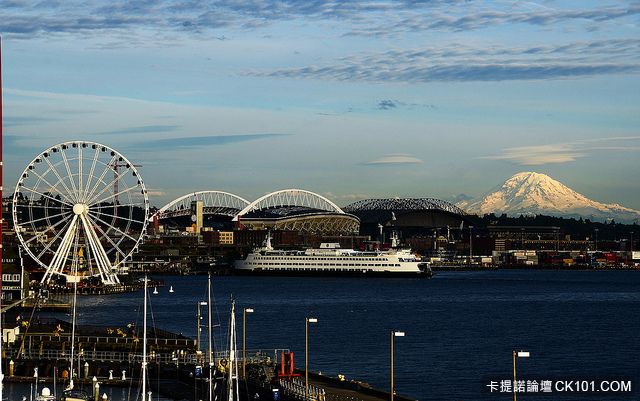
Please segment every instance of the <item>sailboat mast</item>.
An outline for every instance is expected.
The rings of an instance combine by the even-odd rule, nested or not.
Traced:
[[[147,276],[145,273],[144,282],[144,291],[143,324],[143,348],[142,371],[142,401],[146,400],[146,396],[147,360],[147,289],[148,281]]]
[[[80,251],[78,241],[79,241],[77,228],[76,228],[73,252],[72,268],[74,288],[72,305],[72,327],[71,340],[70,365],[70,379],[68,387],[69,391],[74,388],[74,371],[75,341],[76,318],[77,314],[77,284],[79,280],[78,270],[78,265],[84,256],[83,252]]]
[[[231,316],[230,323],[230,328],[229,359],[229,368],[227,388],[228,401],[234,401],[234,393],[235,395],[235,400],[238,401],[239,399],[238,373],[237,369],[236,350],[236,333],[235,310],[235,300],[232,300]]]
[[[213,401],[213,392],[214,388],[213,383],[213,370],[214,366],[213,353],[212,330],[212,307],[211,284],[211,272],[209,272],[208,277],[208,340],[209,348],[208,346],[209,360],[209,401]]]

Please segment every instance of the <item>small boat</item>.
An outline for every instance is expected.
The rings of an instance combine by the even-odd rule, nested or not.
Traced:
[[[158,294],[158,292],[157,287],[154,287],[153,295],[154,294]]]
[[[60,401],[89,401],[93,399],[86,391],[77,389],[70,389],[64,391],[62,397],[61,395]]]
[[[169,293],[173,293],[174,291],[172,286],[170,286]]]

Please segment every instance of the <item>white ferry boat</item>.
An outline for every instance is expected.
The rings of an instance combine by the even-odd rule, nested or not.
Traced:
[[[303,250],[277,250],[272,247],[270,234],[268,234],[263,247],[255,249],[243,260],[235,260],[234,270],[240,274],[291,275],[319,275],[323,276],[340,275],[363,276],[416,276],[431,277],[432,273],[429,263],[423,262],[414,254],[408,250],[398,249],[392,249],[388,251],[358,251],[351,249],[341,249],[338,243],[322,243],[319,248]]]

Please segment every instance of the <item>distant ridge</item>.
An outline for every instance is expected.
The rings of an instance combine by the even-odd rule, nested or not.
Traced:
[[[582,217],[599,220],[613,219],[623,221],[632,222],[640,219],[640,211],[624,207],[618,204],[605,204],[592,200],[544,174],[533,172],[521,172],[508,179],[502,184],[480,197],[459,202],[455,204],[470,213],[482,215],[491,213],[513,215],[546,215],[568,217]]]

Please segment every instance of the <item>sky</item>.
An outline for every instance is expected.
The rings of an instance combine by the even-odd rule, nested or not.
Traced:
[[[109,145],[138,165],[154,206],[161,206],[186,193],[204,190],[228,191],[250,200],[279,189],[298,188],[320,193],[342,206],[359,199],[385,197],[432,197],[452,201],[457,195],[478,196],[515,174],[526,170],[544,173],[595,200],[640,209],[640,1],[507,1],[439,0],[391,1],[237,0],[215,1],[39,1],[5,0],[0,2],[0,34],[2,38],[5,190],[8,194],[29,162],[51,145],[70,140],[84,140]]]

